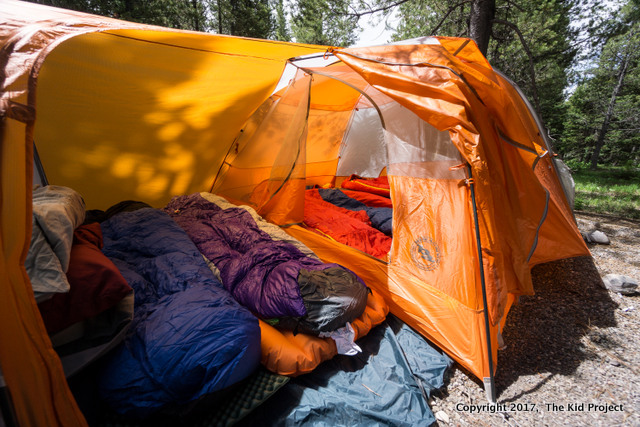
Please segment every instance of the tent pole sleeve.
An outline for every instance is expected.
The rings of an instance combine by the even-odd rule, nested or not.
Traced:
[[[484,102],[475,89],[468,81],[461,72],[459,72],[450,67],[442,65],[427,62],[411,63],[398,63],[363,57],[349,53],[343,50],[336,50],[333,48],[329,48],[328,52],[333,54],[340,59],[340,55],[350,56],[357,59],[390,66],[413,67],[428,67],[448,70],[449,71],[462,80],[462,81],[468,88],[481,104],[485,105]]]
[[[329,57],[330,56],[335,57],[332,53],[326,52],[322,53],[313,55],[305,55],[297,57],[289,58],[288,61],[289,62],[304,61],[312,59],[324,58],[325,59]]]
[[[483,378],[483,381],[487,398],[491,403],[496,403],[496,394],[494,376],[491,340],[490,327],[485,276],[484,271],[480,233],[474,184],[472,178],[472,171],[471,166],[467,164],[469,179],[469,184],[473,207],[473,213],[475,230],[477,247],[482,293],[483,302],[487,351],[487,356],[489,367],[489,377]]]
[[[554,159],[556,151],[553,143],[546,128],[543,123],[540,117],[522,91],[520,87],[501,71],[494,68],[494,72],[507,81],[515,90],[530,113],[534,120],[538,129],[540,135],[545,144],[551,158],[551,163],[553,166],[556,176],[560,178],[560,171]],[[561,180],[561,186],[568,206],[570,199],[567,188],[563,185]],[[577,223],[574,210],[571,206],[569,206],[574,222]]]

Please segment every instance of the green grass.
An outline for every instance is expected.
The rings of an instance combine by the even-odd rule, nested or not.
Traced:
[[[575,169],[573,175],[576,185],[575,209],[590,212],[608,214],[631,219],[640,219],[640,169],[634,168],[601,167],[594,172],[584,168]]]

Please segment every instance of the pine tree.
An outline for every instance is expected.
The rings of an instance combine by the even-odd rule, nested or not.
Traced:
[[[637,164],[640,159],[640,55],[637,48],[640,44],[640,8],[637,1],[630,1],[620,11],[619,16],[614,16],[606,26],[609,30],[608,37],[604,37],[602,48],[598,50],[599,55],[597,63],[588,70],[567,103],[568,112],[566,130],[562,143],[560,147],[566,157],[589,163],[592,170],[596,168],[601,161],[611,164]]]
[[[569,71],[576,52],[571,43],[576,33],[570,28],[570,15],[576,12],[573,0],[562,0],[520,1],[516,3],[510,0],[481,1],[477,0],[464,1],[454,0],[413,0],[400,4],[399,9],[401,22],[393,39],[398,40],[428,35],[437,35],[474,38],[494,67],[502,71],[521,87],[539,113],[552,136],[558,137],[562,132],[565,111],[563,92],[568,83]]]
[[[283,0],[274,0],[276,16],[275,19],[274,38],[275,40],[284,41],[291,41],[291,35],[289,29],[286,13],[284,7]]]
[[[559,148],[567,158],[589,163],[591,169],[595,169],[602,162],[610,164],[637,164],[640,159],[640,55],[637,48],[640,44],[640,3],[636,0],[627,3],[616,16],[611,17],[604,27],[608,30],[606,34],[600,33],[593,37],[595,41],[602,41],[602,45],[596,49],[598,57],[596,63],[584,72],[584,76],[566,104],[568,112],[565,133]]]
[[[358,27],[358,19],[350,14],[350,0],[298,0],[292,19],[292,33],[297,42],[323,45],[348,46],[354,43],[356,39],[355,31]]]

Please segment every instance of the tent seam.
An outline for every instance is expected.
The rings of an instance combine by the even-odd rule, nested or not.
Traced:
[[[156,41],[140,39],[135,37],[115,34],[108,31],[114,31],[110,29],[106,31],[102,31],[102,33],[110,36],[122,38],[136,41],[144,43],[154,44],[164,46],[172,47],[186,50],[197,51],[228,56],[238,57],[242,57],[266,60],[270,61],[279,62],[285,62],[285,59],[278,59],[265,57],[261,56],[241,54],[236,54],[227,52],[223,52],[212,50],[191,47]]]
[[[546,219],[548,212],[550,196],[550,192],[545,188],[546,197],[545,208],[541,219],[536,230],[535,239],[534,237],[534,242],[527,258],[527,262],[528,264],[534,253],[538,243],[539,235],[540,230],[542,226]]]
[[[360,93],[363,96],[369,100],[374,107],[378,113],[381,122],[382,128],[386,130],[385,122],[381,111],[379,107],[369,95],[355,86],[337,77],[314,70],[311,70],[307,68],[299,67],[292,63],[292,65],[309,74],[317,74],[329,78],[336,80],[344,84]]]
[[[430,67],[448,70],[459,78],[467,86],[482,105],[485,105],[482,99],[474,88],[461,73],[448,66],[435,64],[429,62],[409,63],[397,63],[377,60],[375,59],[358,56],[344,51],[335,51],[329,48],[329,51],[339,58],[340,53],[358,59],[366,61],[378,63],[383,65],[394,66],[423,67]]]

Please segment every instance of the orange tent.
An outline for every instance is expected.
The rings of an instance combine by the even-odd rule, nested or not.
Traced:
[[[299,71],[288,87],[271,96],[245,125],[217,173],[213,191],[239,203],[251,203],[268,219],[282,226],[327,261],[347,264],[386,298],[392,312],[421,333],[484,381],[490,400],[494,400],[493,379],[497,358],[498,342],[509,308],[519,295],[533,294],[530,268],[537,263],[589,253],[575,225],[550,148],[529,105],[506,77],[493,70],[471,41],[462,39],[427,38],[406,44],[356,49],[329,49],[340,61],[321,68],[298,65]],[[304,200],[303,191],[306,185],[332,186],[351,174],[374,177],[384,169],[388,176],[393,204],[393,244],[386,263],[296,226],[303,221]]]
[[[10,0],[0,3],[0,31],[2,79],[1,108],[0,299],[0,364],[20,425],[78,425],[84,421],[67,387],[60,363],[42,325],[24,266],[31,234],[31,186],[45,175],[50,183],[72,187],[82,194],[89,208],[105,208],[123,199],[137,199],[161,207],[174,195],[209,190],[258,207],[263,215],[303,241],[327,261],[337,260],[355,271],[384,296],[395,313],[484,380],[491,399],[499,333],[510,306],[519,295],[533,293],[529,268],[544,261],[588,254],[563,193],[550,150],[531,111],[512,84],[493,69],[468,39],[430,38],[410,44],[357,49],[329,49],[325,47],[196,33],[141,25]],[[352,172],[375,177],[386,167],[391,189],[394,237],[387,263],[298,228],[303,202],[301,192],[307,184],[334,184]],[[272,96],[289,58],[316,53],[339,59],[335,66],[304,68],[301,61],[289,61],[301,69],[288,88]],[[34,173],[34,156],[44,173]]]

